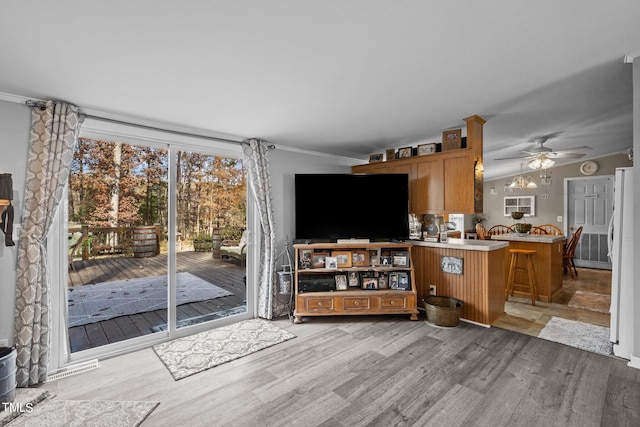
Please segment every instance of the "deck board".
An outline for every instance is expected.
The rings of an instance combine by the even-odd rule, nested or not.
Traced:
[[[234,294],[206,301],[199,301],[178,306],[177,313],[178,321],[216,313],[246,304],[246,289],[244,281],[246,269],[232,262],[213,259],[211,253],[203,252],[181,252],[177,254],[177,272],[188,272]],[[71,351],[75,352],[153,333],[155,327],[165,326],[167,321],[167,309],[160,309],[155,311],[123,316],[100,322],[69,328],[69,335]],[[119,257],[107,257],[73,261],[75,270],[69,269],[68,285],[73,288],[87,284],[163,275],[168,273],[166,253],[149,258]]]

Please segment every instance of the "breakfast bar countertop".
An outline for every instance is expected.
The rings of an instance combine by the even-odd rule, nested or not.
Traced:
[[[563,235],[528,234],[512,233],[506,233],[508,234],[492,235],[491,240],[511,241],[522,242],[545,243],[554,243],[560,241],[564,241],[567,237]]]
[[[453,238],[448,238],[446,242],[411,241],[414,246],[421,246],[439,248],[454,249],[476,251],[494,251],[499,249],[508,247],[510,245],[506,242],[500,242],[488,240],[477,240]]]

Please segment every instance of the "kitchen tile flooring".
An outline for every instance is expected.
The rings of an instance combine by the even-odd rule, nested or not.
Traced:
[[[527,298],[510,297],[505,306],[505,313],[492,326],[514,331],[533,336],[537,336],[549,320],[554,316],[601,326],[610,327],[610,314],[584,309],[569,307],[569,302],[577,291],[589,292],[606,295],[611,295],[611,271],[582,268],[578,268],[578,276],[572,280],[568,274],[564,276],[562,293],[551,303],[537,301],[535,306],[531,306],[531,301]]]

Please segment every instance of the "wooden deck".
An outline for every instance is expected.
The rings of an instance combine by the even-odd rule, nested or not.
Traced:
[[[234,295],[181,305],[177,307],[177,317],[179,324],[190,320],[201,321],[223,316],[231,310],[237,310],[246,304],[245,269],[237,264],[229,261],[213,259],[210,252],[178,252],[177,257],[177,272],[188,272],[233,293]],[[164,309],[118,317],[109,320],[68,328],[71,352],[76,352],[152,333],[166,327],[167,310]],[[69,269],[69,286],[77,287],[87,284],[152,276],[167,275],[167,257],[165,253],[151,258],[116,257],[74,261],[75,270]]]

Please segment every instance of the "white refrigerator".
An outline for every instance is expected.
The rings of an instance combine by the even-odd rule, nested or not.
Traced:
[[[614,186],[614,196],[613,215],[610,223],[608,236],[609,254],[612,264],[611,312],[610,339],[613,344],[614,355],[630,360],[633,343],[633,325],[634,321],[633,304],[633,271],[634,267],[633,238],[633,181],[632,176],[633,168],[617,168],[615,173]]]

